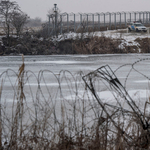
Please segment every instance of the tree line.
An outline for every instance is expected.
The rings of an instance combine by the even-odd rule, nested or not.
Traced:
[[[25,13],[22,11],[21,10],[19,6],[16,1],[2,0],[0,2],[0,10],[1,26],[2,26],[7,38],[8,45],[9,45],[10,35],[11,29],[14,28],[16,32],[17,37],[19,37],[23,30],[24,25],[28,22],[29,16]]]

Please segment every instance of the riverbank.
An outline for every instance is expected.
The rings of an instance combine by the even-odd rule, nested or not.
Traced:
[[[14,37],[10,37],[8,45],[8,40],[5,36],[1,38],[0,49],[0,55],[17,55],[21,54],[28,55],[48,55],[81,54],[111,54],[134,53],[149,53],[150,51],[150,37],[149,33],[138,32],[138,33],[134,32],[128,33],[127,29],[124,29],[120,30],[113,30],[101,32],[81,33],[72,33],[61,35],[57,37],[46,38],[40,37],[35,34],[36,35],[30,34],[25,34],[20,37],[21,38]]]

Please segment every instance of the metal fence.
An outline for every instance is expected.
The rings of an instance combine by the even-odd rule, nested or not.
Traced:
[[[49,20],[48,25],[48,31],[49,35],[53,35],[66,33],[71,31],[72,32],[81,32],[97,31],[101,31],[109,29],[110,30],[115,29],[126,28],[127,24],[132,21],[139,21],[145,25],[149,25],[150,23],[150,13],[149,11],[131,12],[117,12],[109,13],[111,12],[103,13],[77,13],[79,14],[70,13],[70,14],[65,12],[65,13],[58,14],[57,11],[54,11],[54,14],[48,16]]]

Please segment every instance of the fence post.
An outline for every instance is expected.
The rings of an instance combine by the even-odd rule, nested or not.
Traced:
[[[139,12],[139,19],[141,22],[141,12]]]
[[[61,22],[60,26],[61,24],[60,30],[62,36],[62,24],[63,26],[62,21],[62,15],[60,15],[60,20],[61,18],[60,24]]]
[[[115,30],[116,28],[116,13],[114,13],[114,17],[115,23]]]
[[[144,11],[143,13],[143,25],[144,23]]]
[[[134,19],[136,22],[136,12],[134,12]]]
[[[48,38],[50,35],[50,16],[47,17],[49,17],[48,28]]]
[[[82,14],[80,14],[80,26],[82,23]]]
[[[121,12],[120,14],[120,29],[121,27]]]
[[[87,33],[88,31],[88,13],[87,15]]]
[[[74,16],[74,32],[76,32],[75,27],[76,29],[75,24],[75,13]]]
[[[148,24],[148,12],[146,12],[146,24]]]
[[[67,32],[69,32],[69,16],[67,12]]]
[[[105,14],[103,14],[104,16],[104,28],[105,26]]]
[[[130,14],[130,23],[131,21],[131,12]]]
[[[126,13],[124,12],[125,24],[125,26],[127,26],[126,19]]]
[[[98,14],[98,26],[100,32],[100,14]]]
[[[150,25],[150,11],[149,13],[149,19],[148,20]]]
[[[111,13],[109,13],[109,17],[110,27],[110,31],[111,29]]]
[[[55,19],[54,27],[55,31],[55,36],[57,36],[57,11],[58,7],[57,9],[57,4],[54,4],[54,7]]]
[[[92,22],[93,30],[94,32],[94,14],[92,14],[92,15],[93,24]]]

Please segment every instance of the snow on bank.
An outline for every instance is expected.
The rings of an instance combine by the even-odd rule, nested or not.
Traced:
[[[148,31],[146,33],[142,32],[137,32],[131,31],[133,32],[128,32],[128,29],[109,30],[105,31],[92,32],[88,33],[89,32],[85,33],[78,33],[70,32],[66,34],[60,35],[56,38],[51,39],[56,42],[56,41],[60,41],[70,39],[74,39],[83,37],[84,38],[95,36],[99,36],[99,37],[103,36],[108,37],[114,39],[121,39],[121,45],[120,43],[119,48],[124,49],[125,47],[123,46],[137,46],[138,48],[139,44],[139,43],[135,41],[135,39],[140,38],[140,39],[145,38],[150,38],[150,28],[148,28]],[[140,49],[139,50],[140,52]]]
[[[124,45],[129,46],[140,46],[138,42],[135,41],[135,39],[140,38],[140,39],[145,38],[150,38],[149,28],[148,27],[148,31],[147,33],[141,32],[137,32],[131,31],[133,32],[128,32],[128,29],[111,30],[105,31],[103,33],[106,37],[110,37],[114,39],[120,39],[118,38],[122,39],[121,41],[122,43],[118,46],[123,49],[124,47]],[[99,36],[100,34],[98,33],[97,35]]]

